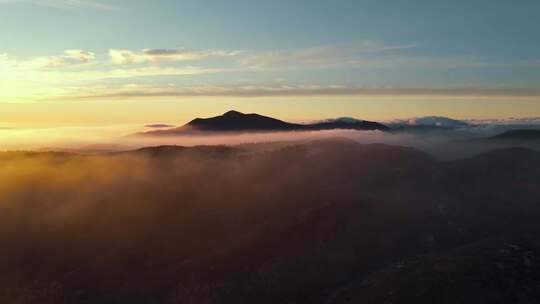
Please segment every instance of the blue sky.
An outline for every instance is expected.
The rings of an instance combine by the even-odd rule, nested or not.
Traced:
[[[182,45],[203,48],[236,48],[240,46],[248,49],[299,48],[367,40],[401,44],[415,42],[423,47],[417,52],[424,55],[438,55],[473,54],[498,58],[535,57],[540,51],[540,42],[537,38],[539,1],[523,0],[518,3],[497,0],[485,1],[411,1],[321,0],[276,1],[222,0],[158,0],[154,1],[136,0],[67,1],[57,0],[4,0],[0,15],[3,21],[3,29],[0,36],[4,41],[13,41],[12,45],[7,44],[6,49],[37,55],[37,46],[44,47],[46,51],[53,52],[67,48],[107,49],[113,47],[131,48],[166,47]],[[112,9],[97,9],[76,3],[100,3]]]
[[[505,112],[526,98],[528,106],[539,97],[540,77],[539,0],[525,0],[517,2],[495,0],[448,1],[302,0],[292,1],[226,0],[0,0],[0,78],[0,102],[56,102],[90,100],[172,100],[176,102],[191,98],[295,98],[343,99],[343,113],[354,98],[434,96],[435,99],[472,98],[481,97],[510,100],[507,104],[492,112],[494,116],[526,114]],[[455,116],[465,116],[463,105]],[[539,105],[532,114],[540,115]]]

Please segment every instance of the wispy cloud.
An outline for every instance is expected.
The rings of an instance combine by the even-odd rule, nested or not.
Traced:
[[[143,126],[146,128],[154,129],[171,128],[175,127],[176,126],[169,124],[165,124],[160,123],[156,124],[150,124]]]
[[[87,9],[110,10],[116,10],[117,7],[91,0],[0,0],[0,4],[19,4],[30,4],[35,5],[52,7],[62,9],[82,9],[89,8]]]
[[[123,49],[109,49],[109,55],[112,63],[117,64],[129,64],[152,63],[167,61],[189,61],[200,60],[214,56],[226,57],[231,56],[235,56],[241,53],[241,51],[225,51],[203,50],[194,50],[183,48],[179,48],[177,49],[145,49],[139,52]]]
[[[95,53],[78,49],[74,49],[72,50],[66,50],[62,56],[37,57],[28,61],[23,64],[31,68],[45,69],[60,68],[79,65],[90,62],[95,60]]]
[[[492,61],[472,55],[450,55],[448,56],[435,56],[429,57],[407,56],[389,56],[373,58],[360,58],[347,62],[347,66],[359,68],[377,68],[384,69],[399,68],[422,69],[449,69],[472,68],[478,69],[483,68],[496,68],[519,67],[524,67],[539,66],[536,60],[497,61]]]
[[[284,67],[298,66],[309,67],[324,67],[340,65],[346,65],[357,61],[370,55],[386,53],[416,48],[416,44],[413,43],[400,45],[386,45],[369,41],[364,42],[327,46],[323,46],[292,51],[285,52],[281,51],[265,52],[260,52],[249,54],[239,59],[239,63],[244,66],[255,68]]]
[[[290,51],[248,52],[237,58],[237,62],[244,68],[254,70],[278,70],[331,68],[380,69],[396,69],[400,68],[417,69],[448,69],[471,68],[496,68],[519,67],[539,67],[540,63],[538,59],[527,60],[495,61],[473,55],[458,55],[420,56],[406,52],[418,47],[416,43],[402,44],[382,44],[369,41],[338,45],[314,47]]]
[[[63,97],[67,99],[125,99],[143,97],[265,97],[296,96],[300,97],[319,96],[425,96],[458,97],[505,97],[540,98],[540,90],[530,89],[465,88],[438,89],[428,88],[370,88],[354,86],[328,85],[238,85],[216,86],[207,85],[184,87],[173,85],[166,85],[162,86],[129,84],[121,86],[87,87],[75,89]]]
[[[49,56],[37,57],[23,60],[12,58],[6,54],[0,54],[0,71],[6,77],[14,78],[18,75],[33,75],[40,73],[48,75],[50,80],[59,78],[63,81],[70,82],[84,80],[93,80],[117,78],[148,77],[159,76],[190,75],[195,75],[207,73],[214,73],[220,71],[220,69],[212,68],[205,68],[193,66],[140,66],[127,68],[114,66],[102,62],[90,67],[84,64],[92,63],[96,60],[96,55],[92,52],[81,50],[66,50],[62,56]],[[67,67],[76,68],[78,69],[62,69]]]
[[[540,125],[540,117],[517,118],[513,117],[508,118],[488,119],[475,119],[467,120],[470,124],[485,125],[501,125],[520,126],[527,125],[539,127]]]
[[[198,75],[214,73],[220,72],[220,69],[206,68],[193,66],[181,67],[159,67],[152,66],[146,67],[124,69],[117,69],[102,71],[93,71],[73,72],[72,76],[84,80],[97,80],[118,78],[116,79],[125,78],[145,77],[166,76],[177,76]]]
[[[416,44],[388,45],[369,42],[342,45],[311,48],[290,52],[239,51],[178,48],[167,49],[151,48],[135,51],[124,49],[110,49],[108,53],[98,55],[88,50],[76,49],[66,50],[62,55],[19,58],[0,53],[0,97],[21,96],[21,91],[29,95],[28,99],[56,97],[83,98],[107,98],[196,96],[251,97],[280,96],[372,96],[377,95],[422,96],[531,97],[538,98],[540,94],[538,90],[513,88],[470,88],[418,88],[379,88],[345,85],[318,85],[298,85],[282,82],[278,85],[258,85],[262,83],[271,83],[267,76],[275,78],[275,73],[286,73],[291,70],[308,72],[312,69],[343,68],[350,69],[405,69],[416,73],[422,69],[495,68],[518,67],[540,67],[539,60],[499,61],[495,62],[472,56],[422,57],[411,56],[407,50],[415,48]],[[247,73],[259,73],[256,81],[257,85],[212,85],[212,79],[201,77],[198,83],[207,85],[195,85],[189,88],[177,86],[185,82],[179,76],[196,76],[220,73]],[[130,86],[131,82],[152,83],[152,86]],[[114,86],[102,86],[107,82],[112,82]]]
[[[164,61],[180,61],[199,60],[204,58],[207,56],[204,52],[181,49],[175,50],[153,49],[146,49],[139,53],[130,50],[122,49],[109,49],[109,55],[112,63],[121,65],[126,64],[133,64]]]
[[[221,72],[218,68],[191,66],[172,66],[148,65],[128,67],[112,65],[108,62],[98,61],[92,52],[77,50],[69,50],[60,56],[47,56],[23,59],[11,57],[7,54],[0,54],[0,101],[21,101],[32,100],[54,96],[61,96],[70,88],[92,87],[104,81],[115,79],[115,82],[127,82],[127,79],[139,78],[193,76]]]

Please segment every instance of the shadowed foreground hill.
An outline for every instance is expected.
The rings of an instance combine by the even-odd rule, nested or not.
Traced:
[[[361,303],[363,298],[378,300],[390,282],[410,282],[415,277],[378,279],[378,274],[397,262],[428,258],[420,270],[424,280],[433,281],[438,273],[432,259],[442,253],[461,266],[460,248],[489,239],[536,234],[540,229],[537,219],[540,214],[540,158],[538,153],[522,149],[501,150],[462,161],[440,162],[414,149],[382,145],[360,145],[350,141],[336,139],[278,146],[274,149],[245,145],[241,147],[199,147],[191,148],[164,146],[128,152],[94,156],[59,153],[6,153],[0,154],[0,279],[0,303],[342,303],[344,293],[352,290],[367,277],[382,284],[345,298]],[[491,286],[485,287],[512,290],[515,285]],[[540,283],[537,277],[531,275],[526,284]],[[516,276],[533,268],[515,268]],[[530,262],[534,268],[537,261],[531,254]],[[435,291],[434,286],[427,284],[425,288]]]
[[[335,304],[354,303],[365,303],[369,304],[382,303],[509,303],[537,303],[540,296],[540,241],[536,238],[518,238],[516,239],[491,239],[471,244],[442,253],[415,257],[398,262],[344,287],[329,302]]]

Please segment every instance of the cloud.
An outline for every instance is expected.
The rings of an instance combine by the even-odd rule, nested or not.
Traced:
[[[49,96],[63,92],[62,87],[75,84],[82,85],[82,83],[78,83],[79,75],[77,75],[82,68],[86,69],[93,65],[94,57],[93,53],[80,50],[67,50],[64,55],[56,56],[48,56],[22,59],[13,57],[6,54],[0,55],[0,92],[0,97],[2,101],[14,101],[18,102],[42,96]]]
[[[523,125],[540,126],[540,117],[536,117],[518,118],[511,117],[507,118],[489,119],[484,119],[468,120],[468,122],[472,124],[483,125]]]
[[[166,76],[175,76],[198,75],[214,73],[219,72],[219,69],[205,68],[190,66],[185,67],[147,67],[127,69],[116,69],[108,71],[84,72],[80,73],[82,79],[100,79],[123,78],[145,77]]]
[[[122,65],[128,64],[153,63],[165,61],[188,61],[201,60],[211,56],[235,56],[241,53],[241,51],[213,51],[193,50],[182,48],[177,49],[144,49],[140,52],[124,49],[109,49],[109,55],[112,63]]]
[[[434,116],[425,116],[423,117],[415,117],[404,119],[397,119],[386,122],[386,125],[397,130],[401,134],[407,134],[419,136],[424,140],[435,140],[439,141],[456,140],[460,140],[474,138],[485,138],[500,134],[510,130],[531,129],[540,130],[540,117],[482,119],[465,119],[459,120],[446,117]],[[456,148],[451,144],[438,152],[446,154]],[[441,151],[446,149],[451,149],[448,151]]]
[[[121,65],[126,64],[130,64],[165,61],[180,61],[199,60],[204,58],[208,55],[200,51],[195,51],[180,49],[176,50],[158,49],[146,49],[139,53],[130,50],[116,49],[109,50],[109,55],[112,63]]]
[[[172,128],[176,127],[174,125],[166,124],[149,124],[144,126],[146,127],[144,128],[157,129],[168,128]]]
[[[99,83],[106,80],[117,79],[114,83],[125,82],[125,79],[138,78],[189,76],[208,74],[221,72],[222,69],[206,67],[169,65],[165,66],[148,65],[129,67],[113,65],[109,62],[99,61],[94,53],[78,49],[65,50],[64,55],[56,56],[46,56],[30,58],[16,58],[0,52],[0,102],[16,102],[45,99],[55,96],[62,96],[76,88],[81,89],[99,86]]]
[[[469,125],[467,122],[446,117],[438,116],[426,116],[422,117],[416,117],[404,119],[397,119],[390,122],[387,125],[391,127],[405,127],[409,126],[420,127],[428,127],[451,128],[459,128],[468,127]]]
[[[385,44],[365,42],[310,48],[294,51],[281,51],[277,52],[175,48],[149,48],[136,51],[125,49],[111,49],[101,58],[92,52],[80,49],[71,49],[58,56],[44,56],[20,59],[0,53],[0,97],[6,99],[50,99],[55,96],[60,99],[66,96],[73,98],[105,98],[199,96],[248,97],[297,96],[372,96],[376,95],[395,96],[459,96],[489,98],[509,97],[540,98],[540,92],[536,89],[473,87],[431,88],[420,83],[417,88],[409,87],[369,87],[350,85],[309,85],[287,84],[283,81],[278,84],[264,77],[284,76],[290,70],[307,72],[311,69],[324,69],[331,68],[354,69],[370,68],[377,69],[404,69],[417,72],[421,69],[536,67],[540,66],[539,60],[524,60],[494,62],[472,56],[414,57],[407,54],[407,50],[417,48],[416,44]],[[203,75],[216,73],[253,73],[258,80],[252,85],[224,85],[201,82],[190,87],[170,86],[166,84],[180,82],[172,77]],[[131,78],[147,78],[154,85],[133,87],[123,85],[129,83]],[[116,79],[107,85],[103,85],[104,80]],[[186,65],[198,61],[197,65]],[[282,72],[278,75],[270,73]]]
[[[540,90],[530,89],[505,89],[483,88],[463,88],[443,89],[421,88],[368,88],[351,86],[331,85],[239,85],[217,86],[208,85],[184,87],[173,85],[125,85],[121,86],[110,86],[90,88],[84,87],[71,91],[66,98],[73,99],[131,98],[140,97],[269,97],[292,96],[304,97],[315,96],[411,96],[446,97],[450,96],[459,97],[495,97],[507,98],[511,97],[540,98]]]
[[[119,68],[106,63],[101,63],[97,66],[85,66],[85,69],[75,69],[63,70],[59,68],[74,67],[81,67],[85,64],[92,62],[96,59],[95,53],[78,49],[71,50],[66,50],[62,56],[48,56],[31,58],[26,60],[13,59],[6,54],[0,54],[0,68],[6,69],[6,76],[13,78],[14,75],[24,75],[29,76],[38,73],[45,73],[49,76],[47,80],[52,80],[57,79],[63,81],[70,82],[84,80],[93,80],[117,78],[145,77],[160,76],[195,75],[218,72],[220,69],[189,66],[177,67],[179,66],[144,66],[132,68]]]
[[[3,53],[0,54],[0,68],[24,70],[27,71],[35,69],[46,69],[57,68],[80,65],[95,60],[95,54],[91,52],[77,49],[70,50],[66,50],[62,56],[47,56],[37,57],[26,60],[19,60],[11,57],[7,54]]]
[[[388,56],[373,58],[359,58],[347,62],[348,66],[360,68],[377,68],[390,69],[394,68],[447,69],[472,68],[496,68],[519,67],[527,67],[535,63],[526,60],[507,62],[496,62],[483,59],[475,56],[467,55],[460,55],[458,56],[441,56],[427,57],[405,56]]]
[[[358,43],[345,44],[334,46],[323,46],[287,52],[278,52],[280,51],[254,53],[244,57],[239,60],[240,65],[256,68],[275,67],[301,66],[308,67],[324,67],[347,64],[358,60],[362,57],[367,55],[380,54],[395,51],[416,48],[416,44],[390,45],[385,45],[369,41],[365,41]]]
[[[417,48],[416,43],[388,45],[367,41],[363,42],[328,46],[322,46],[291,51],[249,52],[238,58],[239,65],[245,68],[253,70],[280,70],[326,68],[354,68],[383,69],[408,68],[413,69],[448,69],[471,68],[497,68],[520,67],[539,67],[540,63],[539,59],[504,61],[494,61],[467,54],[439,56],[416,56],[402,52]]]
[[[78,65],[90,62],[95,60],[95,54],[91,52],[78,49],[74,49],[70,50],[66,50],[62,56],[58,56],[38,57],[26,62],[22,63],[22,65],[32,68],[36,68],[40,69],[43,68],[48,69],[55,68],[59,68],[71,66]]]
[[[73,50],[67,50],[65,51],[66,55],[66,58],[74,59],[83,62],[87,62],[95,59],[95,54],[91,52],[75,49]]]
[[[63,9],[85,9],[110,10],[116,10],[117,7],[106,4],[100,2],[88,0],[0,0],[0,4],[29,4],[56,8]]]
[[[464,119],[460,120],[441,116],[423,116],[421,117],[414,117],[402,119],[396,119],[385,122],[387,126],[394,127],[404,127],[425,126],[460,129],[461,132],[466,129],[471,130],[483,130],[497,128],[511,129],[517,127],[526,127],[536,128],[540,127],[540,117],[520,117],[516,118],[512,117],[504,118],[482,119]]]

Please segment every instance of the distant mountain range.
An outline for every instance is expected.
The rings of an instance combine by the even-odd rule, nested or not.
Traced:
[[[487,143],[492,143],[509,144],[514,145],[524,143],[530,143],[535,144],[540,143],[540,129],[512,129],[504,131],[492,136],[483,137],[470,139],[468,142],[473,142],[486,144]]]
[[[482,121],[467,121],[438,116],[428,116],[391,121],[387,125],[392,133],[410,133],[425,136],[423,135],[453,140],[471,142],[495,143],[504,144],[514,144],[533,143],[540,142],[540,124],[534,123],[507,123],[503,121],[498,122]]]
[[[517,129],[515,130],[510,130],[498,135],[491,137],[491,139],[504,140],[540,140],[540,130],[528,129]]]
[[[458,120],[440,116],[428,116],[424,117],[419,117],[407,119],[403,119],[392,121],[387,124],[390,129],[395,132],[421,132],[444,131],[448,131],[461,129],[474,126],[464,121]]]
[[[289,123],[281,120],[253,113],[251,114],[246,114],[236,111],[228,111],[222,115],[209,118],[196,118],[185,125],[180,127],[163,130],[155,130],[136,134],[144,136],[172,136],[200,132],[232,132],[275,131],[313,131],[337,129],[362,130],[378,130],[385,131],[390,128],[378,122],[367,121],[350,118],[345,118],[331,119],[319,122],[308,124]]]
[[[196,118],[184,125],[178,127],[162,124],[147,125],[148,131],[135,134],[135,136],[154,137],[160,137],[215,133],[229,133],[238,132],[242,133],[259,132],[315,131],[328,130],[355,130],[368,131],[377,130],[398,133],[410,133],[419,135],[446,136],[456,140],[469,139],[473,141],[500,142],[530,142],[540,139],[540,130],[536,129],[534,125],[496,124],[488,124],[476,123],[439,116],[428,116],[390,121],[386,124],[347,117],[325,120],[309,123],[294,123],[254,113],[247,114],[236,111],[229,111],[221,115],[208,118]]]

